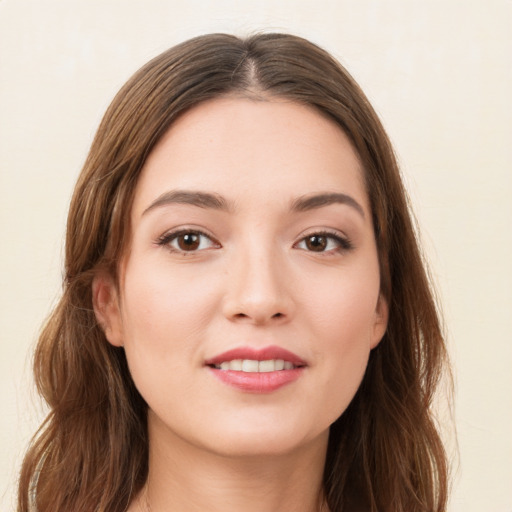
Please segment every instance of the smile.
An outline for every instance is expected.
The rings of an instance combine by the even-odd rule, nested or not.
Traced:
[[[306,362],[298,356],[287,350],[276,346],[269,346],[264,348],[242,347],[225,352],[205,361],[205,364],[216,378],[226,385],[247,393],[271,393],[299,379],[307,366]]]
[[[229,361],[224,361],[219,364],[214,366],[214,369],[240,371],[250,373],[261,373],[287,370],[291,370],[297,367],[292,362],[281,359],[260,360],[248,359],[236,359]]]

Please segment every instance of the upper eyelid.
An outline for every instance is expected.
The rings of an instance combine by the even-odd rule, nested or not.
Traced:
[[[203,236],[207,238],[214,244],[221,246],[221,245],[217,238],[202,229],[189,227],[181,227],[179,228],[171,229],[165,232],[154,241],[158,245],[167,245],[174,240],[179,236],[183,234],[192,233],[197,234]]]
[[[218,239],[211,233],[207,230],[203,228],[192,226],[184,226],[170,229],[166,231],[154,241],[158,244],[168,242],[181,234],[190,233],[198,234],[206,237],[218,245],[222,245]],[[351,238],[339,230],[334,228],[322,228],[318,227],[305,230],[295,238],[294,246],[302,241],[309,236],[318,235],[329,237],[346,242],[351,244]]]
[[[321,235],[340,239],[349,240],[348,235],[337,229],[333,228],[312,228],[302,232],[296,240],[300,241],[309,236],[316,235]]]
[[[316,235],[323,236],[333,239],[339,244],[341,250],[349,250],[354,249],[354,245],[351,238],[339,231],[334,229],[323,229],[314,229],[306,233],[301,235],[299,239],[292,246],[295,247],[300,244],[304,242],[308,237]],[[317,254],[325,254],[331,251],[324,251]]]
[[[215,236],[207,230],[203,228],[192,226],[186,226],[182,227],[171,228],[167,230],[161,235],[156,239],[161,239],[167,237],[177,236],[184,233],[194,233],[198,234],[203,235],[213,240],[217,240]]]

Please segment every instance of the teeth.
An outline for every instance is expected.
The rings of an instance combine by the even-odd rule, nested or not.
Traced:
[[[243,361],[241,360],[233,360],[229,362],[228,362],[230,371],[231,370],[242,371]]]
[[[265,360],[263,361],[251,360],[245,359],[247,360],[237,360],[225,361],[215,366],[217,369],[224,370],[228,370],[241,371],[249,373],[264,372],[270,372],[284,370],[290,370],[295,367],[293,363],[279,359],[273,360]]]
[[[259,370],[259,365],[258,361],[252,360],[243,360],[242,363],[242,371],[245,372],[258,372]]]
[[[258,367],[259,372],[270,372],[275,371],[275,361],[273,360],[267,360],[263,361],[260,361]]]

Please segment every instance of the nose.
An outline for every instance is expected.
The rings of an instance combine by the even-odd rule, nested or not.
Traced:
[[[246,251],[233,261],[227,274],[227,288],[223,305],[224,314],[230,321],[243,322],[258,325],[285,323],[291,319],[294,311],[294,303],[291,292],[292,282],[286,270],[285,257],[271,250],[263,250],[261,248],[257,251]]]

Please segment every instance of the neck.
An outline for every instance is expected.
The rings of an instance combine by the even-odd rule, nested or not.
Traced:
[[[131,511],[158,512],[240,512],[327,512],[327,507],[323,508],[322,478],[327,444],[327,434],[296,450],[289,453],[243,456],[225,456],[193,446],[181,439],[172,436],[157,436],[150,426],[150,449],[148,482]]]

